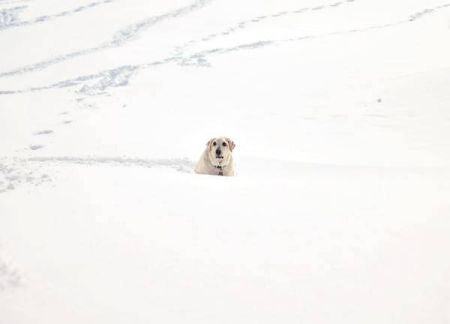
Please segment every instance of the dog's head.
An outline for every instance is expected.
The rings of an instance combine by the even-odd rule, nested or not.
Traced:
[[[216,137],[218,138],[213,138],[207,142],[207,149],[209,158],[212,164],[216,166],[225,166],[230,162],[232,152],[235,147],[235,143],[229,138],[225,137]]]

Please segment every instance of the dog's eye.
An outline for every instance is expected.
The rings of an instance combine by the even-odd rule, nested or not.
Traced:
[[[224,147],[227,146],[227,145],[224,141],[222,144]]]
[[[215,145],[217,144],[214,140],[213,145],[213,146],[217,146]]]

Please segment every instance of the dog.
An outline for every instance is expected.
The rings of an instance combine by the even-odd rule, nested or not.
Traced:
[[[195,168],[195,172],[199,174],[215,175],[224,176],[234,176],[235,174],[233,159],[232,154],[235,144],[232,140],[226,137],[216,137],[218,138],[213,138],[206,143],[206,148],[203,153]]]

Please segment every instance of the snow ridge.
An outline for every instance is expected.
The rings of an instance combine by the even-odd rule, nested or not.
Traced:
[[[105,164],[113,165],[115,166],[132,167],[136,166],[149,168],[154,167],[165,167],[174,169],[177,171],[185,173],[191,173],[194,163],[186,158],[160,159],[129,158],[127,157],[69,157],[33,157],[28,159],[28,161],[35,162],[71,163],[88,165]]]

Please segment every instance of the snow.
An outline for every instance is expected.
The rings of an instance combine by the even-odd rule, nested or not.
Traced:
[[[106,0],[102,1],[0,0],[0,253],[0,324],[114,323],[450,323],[450,110],[450,42],[450,3],[432,0],[402,2],[357,0],[333,1],[291,0],[249,1],[175,0],[154,2]],[[229,135],[236,143],[235,156],[237,177],[197,176],[192,169],[210,136]]]

